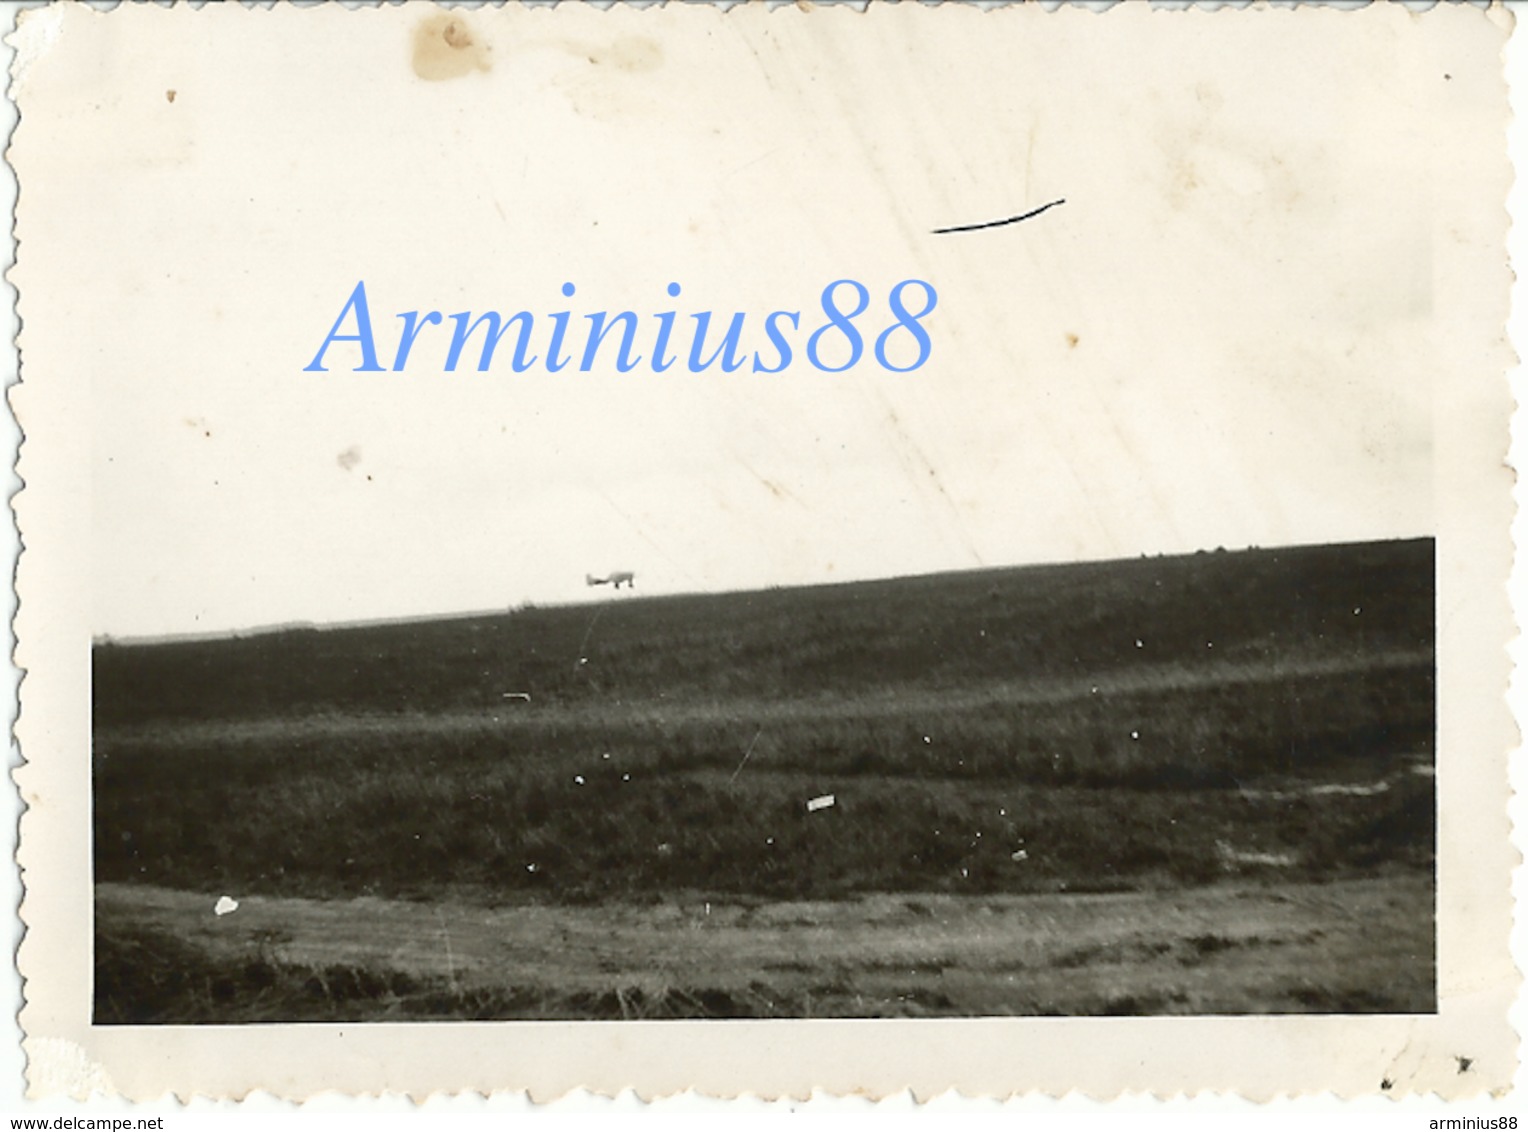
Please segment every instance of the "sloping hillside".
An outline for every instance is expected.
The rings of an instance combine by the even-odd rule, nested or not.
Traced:
[[[98,879],[290,895],[420,894],[462,887],[496,899],[598,900],[678,891],[833,897],[860,891],[1069,891],[1202,883],[1245,872],[1319,878],[1432,860],[1432,543],[1404,542],[966,573],[800,590],[618,601],[494,616],[97,650],[94,812]]]
[[[657,598],[621,595],[601,604],[525,609],[503,614],[344,628],[283,630],[232,639],[98,646],[92,656],[97,727],[156,721],[285,719],[312,714],[438,712],[498,705],[506,692],[528,692],[535,706],[579,706],[648,700],[668,704],[924,693],[1000,685],[1091,680],[1129,671],[1175,671],[1186,679],[1251,666],[1263,671],[1370,665],[1385,657],[1428,658],[1433,648],[1433,542],[1413,540],[966,572],[819,587]]]

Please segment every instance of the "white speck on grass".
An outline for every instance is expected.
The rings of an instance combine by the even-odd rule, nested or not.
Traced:
[[[220,917],[234,912],[239,906],[237,901],[225,895],[219,898],[216,902],[213,909],[215,914]]]
[[[931,737],[926,735],[923,737],[925,744],[931,744]]]
[[[629,782],[630,780],[630,773],[624,773],[621,780]]]
[[[529,863],[526,867],[527,871],[533,874],[539,871],[539,865],[535,863]]]
[[[1011,854],[1011,859],[1016,862],[1022,862],[1028,859],[1027,851],[1023,849],[1019,849]]]
[[[585,784],[585,780],[583,776],[579,775],[574,776],[574,780],[576,784],[581,785]]]
[[[827,794],[813,798],[807,801],[806,808],[808,812],[814,812],[826,808],[833,807],[836,803],[835,795],[831,794]]]
[[[1139,740],[1139,732],[1134,730],[1130,733],[1132,740]]]
[[[1135,645],[1138,649],[1143,647],[1143,641],[1138,638],[1135,641]]]
[[[605,752],[601,755],[603,760],[609,760],[611,756],[609,752]]]

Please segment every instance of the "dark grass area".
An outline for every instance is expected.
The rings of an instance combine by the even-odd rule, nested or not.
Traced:
[[[970,573],[765,593],[642,599],[447,620],[93,649],[95,877],[211,893],[438,900],[447,894],[468,904],[660,902],[680,891],[731,900],[838,899],[868,892],[975,894],[1169,891],[1228,879],[1275,883],[1430,873],[1434,842],[1433,544],[1425,540]],[[97,923],[94,1016],[101,1023],[568,1018],[701,1018],[986,1012],[986,1000],[956,1002],[926,984],[862,993],[813,968],[732,985],[571,989],[465,986],[432,975],[284,962],[275,943],[221,958],[143,924]],[[1357,1011],[1411,1008],[1422,968],[1304,981],[1287,995],[1229,1009]],[[1005,1008],[1027,1013],[1154,1014],[1190,1008],[1151,981],[1057,1004],[1034,997]],[[1216,960],[1229,938],[1207,933],[1181,943],[1182,955],[1125,956],[1187,967]],[[1079,971],[1122,958],[1078,953]],[[832,793],[834,805],[808,812],[807,800]]]
[[[287,630],[229,639],[126,646],[104,643],[92,650],[96,727],[181,720],[234,720],[339,713],[437,712],[499,704],[504,691],[532,691],[537,704],[708,702],[744,697],[791,701],[914,689],[924,692],[965,689],[997,681],[1089,680],[1146,665],[1192,672],[1211,664],[1238,661],[1265,669],[1277,660],[1366,659],[1433,649],[1433,540],[1277,549],[968,572],[830,586],[660,598],[631,597],[596,605],[522,609],[513,613],[351,628]]]
[[[1230,788],[1162,790],[1070,785],[1038,788],[1015,779],[923,780],[864,775],[849,779],[757,770],[730,781],[723,771],[667,774],[655,769],[625,780],[617,762],[590,769],[581,786],[564,773],[406,767],[400,760],[344,778],[308,773],[269,780],[199,783],[171,808],[144,795],[99,813],[98,877],[194,889],[313,896],[371,894],[426,898],[446,890],[479,890],[482,900],[533,895],[564,901],[598,900],[688,888],[721,894],[808,898],[874,891],[1024,892],[1114,890],[1150,880],[1201,883],[1223,876],[1230,853],[1283,855],[1285,874],[1320,878],[1398,860],[1425,865],[1432,852],[1432,780],[1400,771],[1383,792],[1357,796],[1288,796]],[[833,808],[809,813],[803,802],[820,791],[836,796]],[[216,820],[185,814],[193,800]]]
[[[248,639],[95,648],[94,823],[97,879],[273,894],[406,896],[471,889],[479,900],[652,898],[678,887],[734,896],[834,897],[860,891],[1099,891],[1150,883],[1198,884],[1270,857],[1283,875],[1318,879],[1398,863],[1426,866],[1434,844],[1431,757],[1434,727],[1432,541],[1421,540],[981,572],[766,593],[650,599],[427,623],[262,634]],[[837,804],[809,814],[806,800],[831,792]],[[1356,785],[1374,792],[1318,792],[1321,785]],[[530,703],[504,700],[504,690],[529,692]]]

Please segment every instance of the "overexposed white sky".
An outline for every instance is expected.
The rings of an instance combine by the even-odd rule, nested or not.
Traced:
[[[150,11],[70,21],[72,67],[37,62],[27,80],[49,91],[48,158],[32,178],[48,202],[22,221],[22,248],[66,265],[31,330],[90,380],[95,632],[137,635],[432,613],[610,596],[583,586],[585,573],[633,569],[640,592],[750,588],[1015,563],[1431,533],[1434,395],[1467,371],[1450,325],[1467,296],[1450,264],[1495,223],[1460,170],[1468,139],[1502,127],[1497,33],[1443,12],[1449,35],[1419,35],[1405,13],[1219,13],[1213,45],[1173,14],[983,13],[905,6],[871,13],[476,11],[461,14],[492,66],[445,81],[422,81],[409,63],[422,9],[311,13],[345,33],[292,37],[247,11],[209,16],[193,52]],[[353,373],[354,348],[331,346],[325,375],[303,371],[358,280],[365,280],[384,365],[392,358],[400,311],[620,310],[746,312],[752,346],[767,311],[802,310],[796,364],[784,374],[511,372],[507,355],[488,373],[441,371],[442,331],[426,332],[406,373]],[[799,358],[824,284],[847,276],[867,284],[877,313],[891,284],[915,276],[936,286],[932,360],[911,374],[817,372]],[[937,237],[929,229],[1008,216],[1060,198],[1067,203],[1020,225]]]

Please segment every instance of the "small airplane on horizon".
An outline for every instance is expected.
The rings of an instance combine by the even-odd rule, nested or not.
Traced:
[[[624,571],[611,573],[605,577],[596,577],[592,575],[586,574],[586,585],[591,586],[611,584],[618,590],[624,584],[634,589],[634,572]]]

